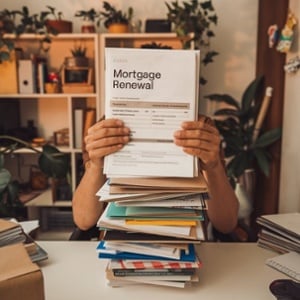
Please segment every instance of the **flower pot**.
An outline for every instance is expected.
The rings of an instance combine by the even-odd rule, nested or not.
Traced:
[[[129,31],[129,26],[128,24],[120,23],[111,23],[113,24],[109,25],[108,30],[109,33],[128,33]]]
[[[247,223],[245,224],[249,224],[250,220],[250,216],[252,212],[253,208],[254,192],[255,188],[255,184],[256,174],[254,169],[246,169],[243,173],[239,178],[238,182],[236,183],[235,192],[239,201],[240,206],[239,209],[239,214],[238,212],[239,219],[242,219]]]
[[[48,32],[55,31],[58,33],[72,33],[72,27],[73,23],[69,21],[61,20],[47,20],[46,23],[47,28]]]
[[[94,22],[90,21],[84,21],[82,24],[81,29],[81,33],[94,33],[96,32],[96,28]]]
[[[243,185],[238,182],[237,181],[235,188],[235,193],[238,199],[239,203],[239,207],[238,216],[239,220],[244,220],[246,224],[249,224],[250,218],[250,216],[252,212],[252,204],[250,198],[247,193]]]
[[[66,68],[81,67],[88,67],[89,63],[89,61],[87,57],[66,57],[65,60],[65,66]]]
[[[251,202],[253,204],[254,196],[256,181],[256,174],[254,169],[246,169],[242,175],[240,176],[239,181],[244,188]]]

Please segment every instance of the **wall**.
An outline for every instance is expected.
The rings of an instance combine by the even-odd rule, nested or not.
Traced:
[[[206,85],[201,87],[201,101],[200,108],[202,112],[210,113],[212,109],[211,107],[206,108],[206,100],[202,100],[203,96],[212,93],[227,93],[239,99],[247,84],[254,78],[255,74],[256,44],[257,14],[258,0],[244,0],[234,1],[234,6],[232,0],[212,0],[214,5],[219,19],[218,24],[214,31],[216,36],[212,41],[211,48],[220,53],[215,59],[215,62],[203,68],[202,75],[209,81]],[[89,10],[91,7],[98,11],[102,9],[102,1],[96,0],[66,0],[62,1],[56,0],[41,0],[37,1],[27,0],[20,1],[14,0],[1,0],[0,9],[20,9],[22,5],[26,5],[30,9],[30,13],[37,13],[45,9],[47,5],[55,7],[57,11],[62,11],[65,18],[73,21],[74,32],[80,32],[80,20],[74,17],[76,10]],[[134,7],[135,17],[143,21],[148,18],[166,18],[167,10],[164,0],[129,0],[125,1],[117,0],[109,0],[109,2],[119,8],[125,9],[129,6]],[[100,27],[97,31],[101,32],[106,29]],[[174,0],[169,0],[168,4]]]
[[[299,178],[300,170],[300,158],[299,154],[300,146],[299,131],[300,127],[299,123],[300,107],[299,95],[300,77],[300,70],[295,74],[290,74],[286,73],[285,84],[285,100],[283,116],[283,132],[282,145],[281,168],[279,208],[279,212],[292,212],[296,211],[300,212],[300,182]],[[290,52],[287,56],[287,61],[299,54],[299,47],[300,33],[299,29],[295,34],[293,46]],[[296,16],[300,16],[300,2],[297,0],[290,0],[290,8]]]

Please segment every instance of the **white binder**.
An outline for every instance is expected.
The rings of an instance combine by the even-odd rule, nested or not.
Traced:
[[[19,93],[22,94],[29,94],[34,93],[36,92],[35,71],[33,62],[30,60],[19,60],[18,63],[18,77]]]

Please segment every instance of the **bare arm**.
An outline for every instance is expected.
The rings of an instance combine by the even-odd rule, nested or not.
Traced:
[[[105,120],[101,120],[90,128],[85,139],[86,150],[88,154],[89,159],[85,166],[85,172],[81,180],[74,193],[72,201],[74,223],[82,230],[87,230],[96,224],[103,210],[103,205],[95,194],[104,183],[106,179],[103,173],[103,162],[104,156],[117,151],[123,147],[129,140],[129,129],[125,127],[122,121],[115,119],[109,119]]]
[[[176,131],[174,134],[174,140],[175,144],[182,147],[184,152],[198,157],[202,169],[207,182],[210,199],[207,203],[208,207],[208,216],[214,227],[218,230],[224,233],[228,233],[234,229],[237,223],[238,201],[234,192],[227,178],[225,169],[221,160],[220,151],[220,138],[219,133],[211,121],[206,121],[210,119],[201,116],[197,122],[183,122],[181,130]]]

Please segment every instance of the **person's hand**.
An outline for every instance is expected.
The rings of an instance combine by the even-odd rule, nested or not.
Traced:
[[[85,148],[88,153],[90,161],[94,163],[102,163],[104,156],[108,155],[117,151],[121,149],[129,140],[130,131],[129,128],[125,127],[123,122],[118,119],[105,119],[98,122],[88,129],[88,132],[84,139],[85,143]]]
[[[174,143],[179,146],[182,147],[184,152],[195,156],[199,158],[202,168],[206,170],[214,168],[220,161],[220,143],[221,139],[219,133],[217,129],[214,125],[212,120],[204,116],[200,116],[198,121],[186,121],[181,124],[181,130],[176,131],[174,134]]]

